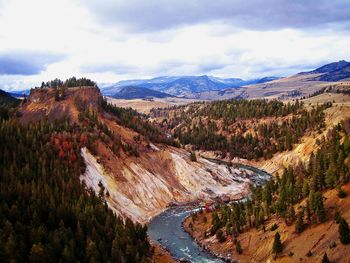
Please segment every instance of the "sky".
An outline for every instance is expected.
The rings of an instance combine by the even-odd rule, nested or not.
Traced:
[[[350,61],[350,1],[345,0],[211,0],[37,0],[0,0],[0,89],[12,90],[28,89],[46,81],[56,78],[65,79],[72,76],[91,78],[100,84],[111,83],[126,79],[135,79],[171,75],[210,75],[220,77],[237,77],[249,79],[267,76],[287,76],[302,71],[310,70],[327,63],[344,59]]]

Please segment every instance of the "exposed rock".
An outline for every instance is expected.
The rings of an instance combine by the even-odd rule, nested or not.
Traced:
[[[150,169],[149,164],[145,164],[143,160],[117,160],[123,163],[121,173],[125,180],[115,180],[115,174],[107,171],[85,147],[81,152],[87,167],[85,173],[81,176],[81,180],[84,180],[86,185],[93,188],[97,193],[100,189],[98,185],[100,183],[109,191],[109,197],[106,197],[109,206],[119,214],[124,216],[128,216],[134,220],[144,223],[154,216],[162,211],[170,204],[174,202],[179,203],[200,200],[210,200],[218,197],[235,199],[246,195],[249,191],[250,179],[244,178],[243,174],[252,172],[239,169],[229,169],[227,166],[214,163],[199,157],[197,162],[190,162],[189,153],[183,150],[174,148],[168,148],[160,152],[148,153],[147,161],[153,163],[153,169]]]

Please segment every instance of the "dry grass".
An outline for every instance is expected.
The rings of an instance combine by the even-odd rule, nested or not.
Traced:
[[[324,87],[334,84],[334,82],[329,82],[311,81],[309,80],[320,75],[318,74],[304,74],[306,75],[300,74],[302,75],[296,75],[284,78],[266,83],[251,85],[244,88],[250,99],[251,98],[263,98],[263,97],[271,99],[276,98],[282,95],[286,95],[288,92],[296,90],[300,91],[303,95],[307,96]]]

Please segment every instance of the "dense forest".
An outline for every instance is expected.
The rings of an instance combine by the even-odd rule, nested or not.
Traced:
[[[93,191],[84,187],[79,180],[79,176],[85,169],[83,161],[80,156],[80,148],[88,144],[88,140],[79,126],[70,124],[67,120],[63,120],[49,123],[45,121],[33,124],[25,125],[20,123],[14,118],[0,120],[0,262],[145,262],[149,254],[149,244],[147,238],[147,228],[133,223],[129,220],[124,221],[113,213],[108,207],[104,199],[105,192],[103,188],[97,197]]]
[[[331,106],[330,103],[314,107],[310,110],[305,109],[303,104],[297,100],[294,104],[289,103],[285,104],[278,101],[254,100],[250,101],[246,100],[226,100],[206,104],[196,103],[189,106],[183,106],[166,109],[156,109],[152,111],[151,117],[162,117],[166,118],[159,124],[165,129],[172,132],[174,137],[178,139],[181,144],[185,145],[189,144],[194,146],[196,149],[221,151],[225,157],[228,152],[233,157],[239,157],[248,159],[271,158],[274,153],[292,149],[293,145],[299,142],[300,138],[307,132],[312,131],[320,131],[324,126],[324,115],[323,110]]]
[[[224,241],[227,236],[233,236],[233,241],[243,232],[248,230],[253,227],[265,229],[265,222],[275,215],[283,218],[288,225],[295,225],[295,229],[296,233],[300,233],[311,225],[335,219],[339,225],[339,230],[341,242],[345,244],[350,243],[350,231],[347,223],[337,211],[335,214],[335,218],[331,218],[328,212],[324,206],[324,200],[322,192],[328,189],[337,189],[339,198],[343,198],[347,195],[340,186],[349,181],[350,177],[349,161],[350,153],[350,141],[349,137],[350,131],[350,120],[338,125],[334,129],[329,132],[326,138],[318,142],[319,148],[316,153],[311,156],[308,164],[287,168],[280,177],[267,182],[264,186],[252,187],[252,195],[246,202],[236,202],[228,205],[224,205],[213,212],[211,224],[211,234],[216,236],[220,241]],[[303,201],[304,205],[299,205],[296,210],[295,205]],[[272,230],[274,230],[279,226],[275,225]]]

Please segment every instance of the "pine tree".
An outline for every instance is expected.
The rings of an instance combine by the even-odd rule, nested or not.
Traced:
[[[339,224],[339,237],[342,244],[349,244],[350,242],[350,233],[349,226],[345,219],[343,218],[341,218]]]
[[[276,232],[274,239],[272,250],[272,252],[276,254],[281,253],[283,249],[283,245],[282,245],[279,232]]]
[[[298,214],[297,221],[295,227],[296,234],[297,233],[299,233],[303,232],[304,228],[304,223],[303,218],[304,214],[303,212],[299,212]]]
[[[325,252],[323,257],[321,263],[331,263],[330,260],[329,260],[327,255],[326,252]]]
[[[239,254],[242,254],[243,251],[241,246],[240,241],[237,240],[236,244],[235,245],[236,252]]]
[[[318,221],[322,223],[323,222],[326,220],[326,211],[324,207],[323,201],[323,197],[321,193],[320,192],[316,192],[315,195],[315,205],[317,217]]]

